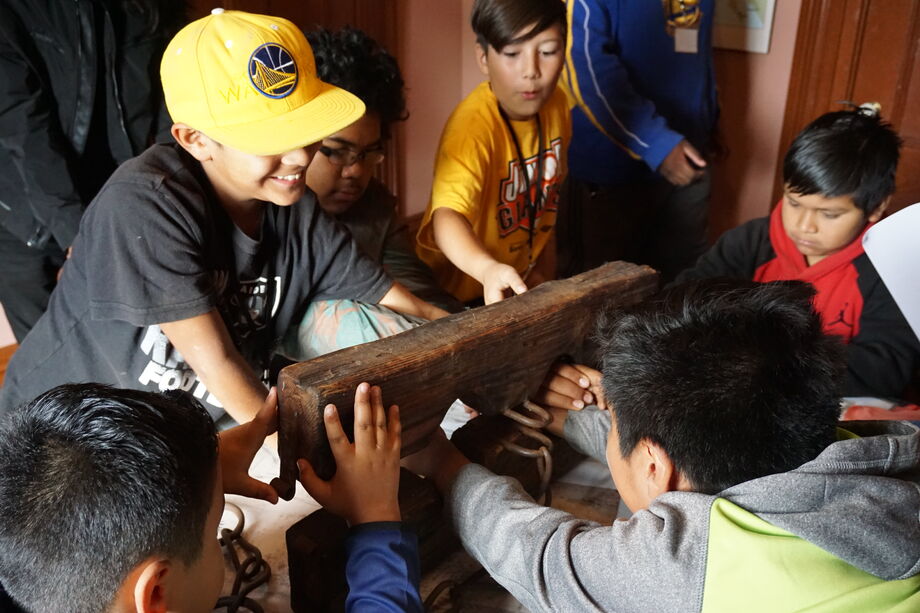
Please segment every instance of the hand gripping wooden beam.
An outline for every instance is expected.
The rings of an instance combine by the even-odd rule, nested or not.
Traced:
[[[576,352],[593,329],[596,316],[609,306],[631,306],[654,292],[658,283],[657,273],[651,268],[615,261],[569,279],[549,282],[505,301],[455,314],[388,338],[345,349],[282,369],[279,379],[279,426],[280,478],[273,483],[283,498],[293,497],[297,459],[307,458],[321,477],[330,479],[336,468],[326,439],[322,411],[329,402],[337,406],[346,432],[351,432],[354,391],[363,380],[381,387],[385,404],[399,404],[402,423],[402,452],[404,456],[419,450],[441,421],[452,402],[457,398],[484,414],[491,415],[520,404],[537,391],[551,363],[559,357]]]

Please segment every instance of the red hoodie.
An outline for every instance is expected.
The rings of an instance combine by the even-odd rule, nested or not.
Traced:
[[[805,256],[800,253],[782,226],[781,204],[775,207],[770,218],[769,239],[777,256],[756,268],[753,280],[760,282],[783,280],[801,280],[811,283],[817,291],[814,301],[815,308],[821,314],[825,332],[840,336],[846,343],[859,333],[859,325],[863,307],[863,297],[857,285],[858,273],[853,261],[863,253],[862,236],[872,224],[868,224],[860,234],[845,248],[823,259],[812,267],[808,265]]]
[[[782,228],[781,209],[776,207],[770,217],[755,219],[725,233],[691,268],[678,275],[678,282],[693,279],[720,277],[753,279],[762,282],[777,280],[799,280],[811,283],[816,289],[815,307],[821,315],[827,332],[841,337],[847,344],[847,374],[843,390],[845,396],[899,397],[920,363],[920,342],[912,331],[863,250],[861,235],[839,252],[825,258],[814,266],[807,266],[806,260]]]

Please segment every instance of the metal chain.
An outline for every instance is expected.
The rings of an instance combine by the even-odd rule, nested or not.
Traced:
[[[535,458],[539,479],[539,488],[536,498],[540,504],[550,506],[552,498],[550,487],[553,466],[552,457],[553,443],[550,438],[540,431],[551,423],[552,417],[548,411],[529,400],[525,400],[522,405],[533,417],[529,417],[510,407],[503,410],[502,414],[512,420],[516,430],[538,445],[534,448],[525,447],[504,438],[500,441],[504,448],[510,452],[525,457]]]
[[[245,539],[242,535],[245,524],[245,520],[242,510],[234,503],[225,503],[225,509],[237,517],[237,524],[233,529],[221,528],[219,542],[230,559],[235,571],[235,575],[230,595],[220,597],[213,610],[225,610],[229,613],[248,611],[252,613],[263,613],[262,605],[247,596],[251,591],[268,582],[271,576],[270,566],[263,558],[260,550]],[[244,553],[242,560],[239,549]]]

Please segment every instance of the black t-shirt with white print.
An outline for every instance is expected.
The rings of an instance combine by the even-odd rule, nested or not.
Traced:
[[[216,418],[224,412],[156,324],[184,319],[218,309],[238,350],[260,376],[267,366],[274,345],[287,328],[300,320],[311,301],[344,298],[376,303],[393,284],[378,265],[365,256],[344,230],[322,213],[310,191],[294,206],[265,205],[260,238],[252,239],[237,228],[220,205],[198,162],[176,145],[156,145],[118,168],[85,213],[69,260],[48,309],[11,360],[0,396],[0,408],[8,409],[62,383],[95,381],[129,388],[155,390],[184,389],[196,395]]]

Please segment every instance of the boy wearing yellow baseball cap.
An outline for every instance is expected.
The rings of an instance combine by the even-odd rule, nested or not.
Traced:
[[[216,419],[227,413],[239,422],[250,420],[266,396],[265,372],[277,340],[292,323],[300,320],[311,301],[341,298],[377,303],[403,313],[432,319],[444,313],[414,297],[360,252],[349,236],[323,214],[305,184],[305,171],[321,139],[356,121],[365,111],[359,98],[317,79],[312,52],[301,31],[286,19],[217,9],[182,29],[166,48],[160,69],[175,144],[156,145],[121,166],[101,190],[84,217],[69,260],[46,313],[11,360],[0,398],[0,408],[8,409],[60,383],[93,381],[146,390],[184,389],[200,399]]]

